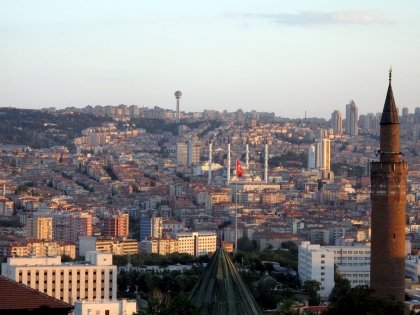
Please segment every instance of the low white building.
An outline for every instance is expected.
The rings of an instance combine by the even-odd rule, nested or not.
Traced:
[[[302,282],[309,280],[315,280],[321,283],[319,294],[323,298],[327,298],[334,286],[334,253],[322,247],[318,244],[311,244],[307,241],[304,241],[299,247],[299,253],[298,268],[299,276]]]
[[[74,306],[74,315],[114,315],[124,314],[131,315],[137,311],[136,306],[136,300],[119,299],[121,300],[91,300],[93,301],[85,300],[81,300],[75,301]]]
[[[360,285],[369,285],[370,283],[370,265],[364,265],[362,266],[337,266],[337,272],[344,278],[348,279],[352,287],[354,287]]]
[[[178,249],[179,253],[187,253],[196,257],[207,254],[214,253],[216,250],[217,235],[213,232],[183,232],[179,233],[169,233],[170,236],[175,238],[178,242]]]

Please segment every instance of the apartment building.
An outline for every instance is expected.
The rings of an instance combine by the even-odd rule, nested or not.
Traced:
[[[29,238],[34,238],[42,240],[52,240],[53,238],[53,233],[52,218],[48,217],[38,216],[35,217],[26,219],[26,237]]]
[[[33,220],[41,220],[38,218],[43,218],[47,219],[51,222],[52,234],[52,239],[55,241],[71,242],[70,243],[76,244],[80,235],[92,235],[92,215],[87,213],[35,213]],[[32,234],[30,235],[27,234],[27,238],[32,238],[43,239],[42,237],[36,236]],[[28,226],[28,220],[31,219],[27,219],[27,228]]]
[[[2,196],[0,196],[0,216],[12,216],[14,211],[14,203],[8,199]]]
[[[117,238],[105,236],[79,236],[79,256],[84,256],[86,252],[91,251],[103,252],[110,253],[115,255],[138,254],[138,240],[133,239]]]
[[[317,244],[311,244],[307,241],[303,241],[299,247],[298,273],[302,283],[307,280],[315,280],[321,283],[319,294],[323,297],[328,297],[334,286],[334,253]]]
[[[112,254],[96,252],[86,252],[85,261],[74,263],[61,263],[61,257],[44,257],[40,258],[36,257],[9,257],[6,263],[2,263],[2,275],[13,280],[26,285],[41,292],[60,300],[72,304],[77,300],[84,299],[92,300],[95,299],[116,299],[117,287],[117,266],[112,265]]]
[[[164,236],[166,237],[159,238],[155,238],[151,237],[144,239],[141,243],[141,250],[144,252],[151,253],[155,253],[161,255],[166,255],[177,252],[180,252],[179,248],[179,244],[178,240],[174,238],[169,236]]]
[[[162,217],[151,217],[147,218],[140,218],[140,240],[144,240],[146,238],[150,237],[157,238],[161,238],[162,236],[162,228],[163,230],[162,224],[163,220]]]
[[[107,216],[103,219],[103,234],[104,236],[121,237],[126,237],[127,239],[129,232],[129,215],[127,214],[119,214],[115,215],[111,215]]]
[[[170,236],[178,241],[178,251],[181,253],[187,253],[196,257],[212,253],[216,251],[217,234],[210,232],[183,232],[181,233],[170,233],[169,236]]]

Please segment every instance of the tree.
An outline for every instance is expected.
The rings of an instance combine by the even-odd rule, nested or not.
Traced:
[[[309,305],[314,306],[315,306],[319,305],[320,301],[320,298],[318,292],[320,289],[321,283],[315,280],[306,280],[303,285],[303,288],[307,291],[309,292]]]
[[[328,309],[322,315],[344,315],[365,314],[386,315],[400,315],[404,314],[404,304],[394,298],[384,299],[373,296],[374,290],[365,285],[363,286],[357,286],[349,291],[344,295],[340,297],[337,301],[330,305]]]
[[[152,299],[148,302],[148,307],[140,310],[133,315],[153,315],[157,314],[162,315],[200,315],[197,307],[188,299],[187,295],[184,294],[180,294],[175,297],[168,303],[164,300],[160,301],[156,298]]]
[[[293,309],[294,301],[291,299],[284,299],[280,308],[280,314],[283,315],[290,315],[294,314],[294,307]]]
[[[343,278],[340,274],[336,274],[335,277],[334,282],[335,280],[335,285],[329,297],[329,301],[334,303],[335,302],[342,296],[346,294],[347,294],[347,292],[351,290],[351,285],[348,279]]]
[[[241,237],[243,238],[238,239],[238,250],[245,252],[250,252],[254,250],[254,248],[253,244],[249,239],[247,236]]]
[[[13,157],[10,163],[11,168],[12,167],[16,167],[17,165],[16,159],[14,158]]]

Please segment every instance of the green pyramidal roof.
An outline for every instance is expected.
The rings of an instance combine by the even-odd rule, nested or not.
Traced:
[[[212,257],[208,265],[198,280],[189,296],[190,301],[199,308],[200,314],[215,315],[223,315],[227,314],[232,315],[256,315],[254,314],[263,315],[253,297],[246,286],[243,282],[236,268],[223,248],[219,248]]]

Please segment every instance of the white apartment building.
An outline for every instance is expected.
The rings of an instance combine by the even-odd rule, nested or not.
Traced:
[[[317,244],[311,244],[307,241],[303,241],[299,248],[298,272],[301,280],[303,282],[307,280],[315,280],[321,283],[319,294],[320,294],[322,298],[327,298],[334,286],[334,253]]]
[[[84,299],[92,300],[97,299],[115,300],[117,292],[117,266],[112,265],[112,254],[97,252],[86,252],[85,261],[76,263],[61,263],[61,257],[8,257],[7,262],[2,264],[2,275],[62,301],[72,304],[77,300]]]
[[[337,270],[340,275],[344,278],[348,279],[352,287],[354,287],[358,285],[369,285],[370,283],[370,265],[365,265],[361,266],[358,265],[354,266],[338,266]]]
[[[190,232],[192,233],[185,232],[180,233],[170,233],[169,235],[177,239],[178,241],[178,249],[180,253],[187,253],[197,257],[201,255],[204,255],[215,252],[216,250],[217,235],[212,232]]]

